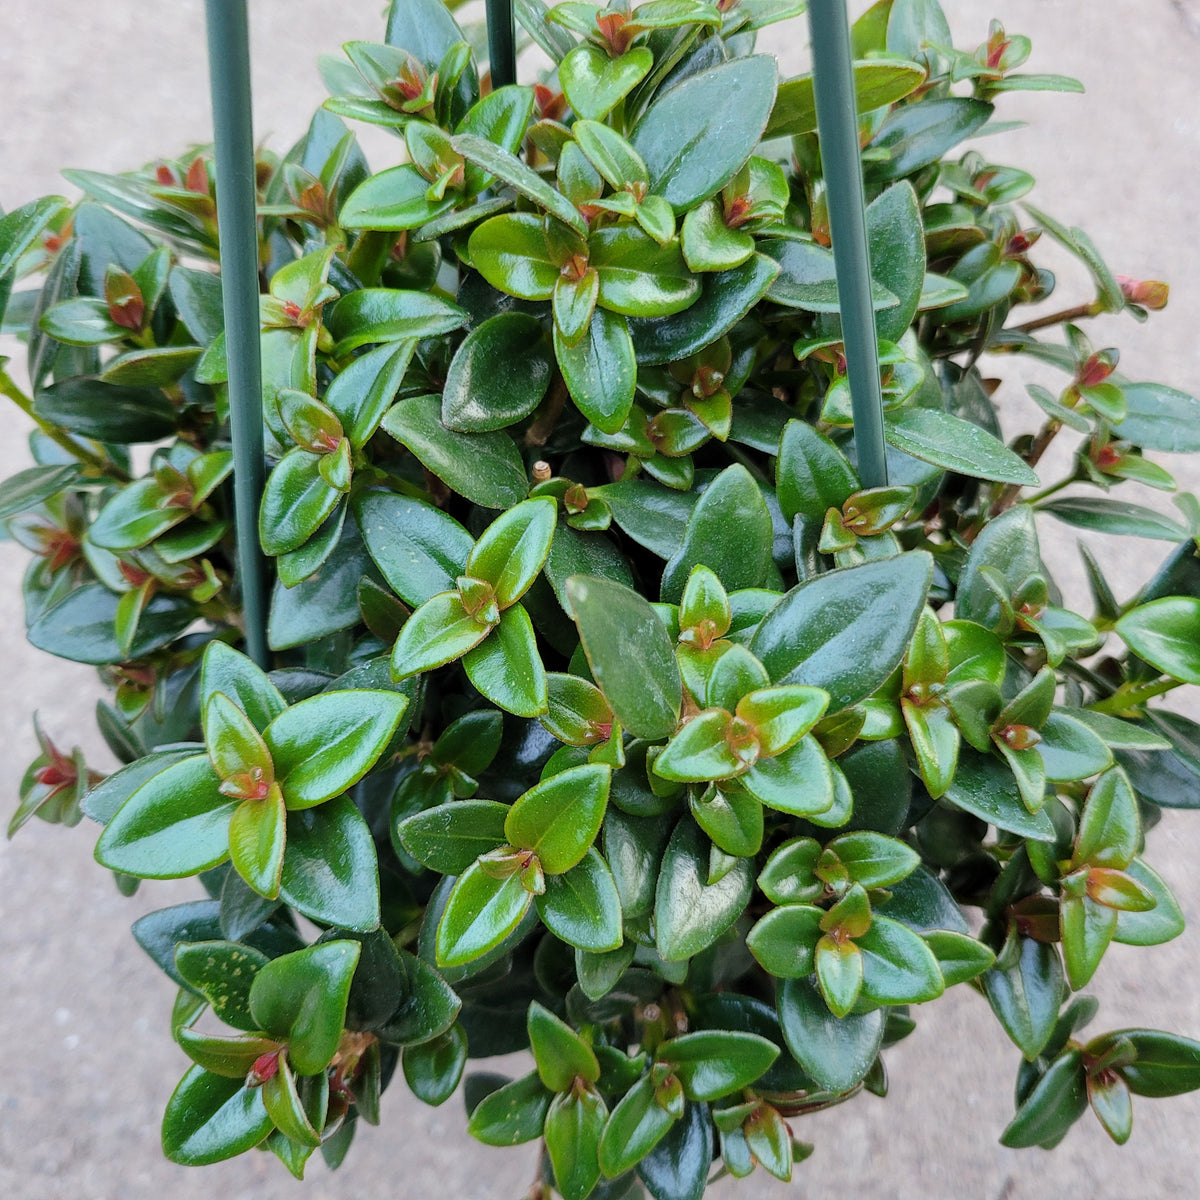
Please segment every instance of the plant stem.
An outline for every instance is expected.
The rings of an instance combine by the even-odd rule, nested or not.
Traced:
[[[1104,310],[1095,301],[1087,303],[1080,304],[1059,312],[1036,318],[1022,324],[1011,327],[1014,332],[1030,333],[1040,329],[1083,318],[1099,315]]]
[[[1063,489],[1075,481],[1075,476],[1072,474],[1034,494],[1022,498],[1024,503],[1035,504],[1050,497]]]
[[[11,399],[37,426],[42,433],[84,464],[100,473],[127,483],[131,477],[121,467],[89,450],[52,424],[39,417],[34,410],[32,400],[26,396],[5,371],[0,368],[0,393]]]
[[[1110,715],[1119,715],[1138,707],[1154,697],[1164,694],[1182,685],[1183,681],[1169,678],[1157,682],[1139,687],[1122,686],[1108,698],[1085,706],[1089,711]]]

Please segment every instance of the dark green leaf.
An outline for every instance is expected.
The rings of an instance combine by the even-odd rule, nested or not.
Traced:
[[[107,383],[97,378],[77,377],[60,381],[37,393],[34,400],[34,411],[37,417],[81,436],[108,443],[123,444],[157,441],[173,433],[176,425],[176,413],[169,400],[160,389],[122,386]]]
[[[552,375],[552,360],[542,336],[541,325],[536,319],[524,313],[508,312],[491,317],[474,328],[455,353],[447,375],[442,398],[442,419],[449,428],[469,432],[496,430],[515,423],[532,413],[546,393]]]
[[[750,646],[776,683],[800,683],[824,688],[831,696],[830,711],[837,711],[869,695],[900,663],[924,604],[931,579],[932,562],[925,553],[910,553],[890,560],[833,571],[797,586],[784,596],[761,622]]]
[[[219,781],[206,755],[197,755],[165,767],[139,787],[113,816],[96,845],[97,860],[113,870],[149,878],[172,878],[195,874],[219,864],[228,854],[228,823],[239,801],[229,799],[218,792]]]
[[[462,574],[474,540],[455,520],[431,505],[395,493],[369,492],[356,502],[356,515],[368,550],[389,585],[409,605],[420,605],[436,594],[453,589],[458,576]]]
[[[1026,937],[1019,940],[1017,957],[1011,966],[997,967],[984,975],[982,981],[985,994],[1002,1026],[1027,1059],[1032,1061],[1044,1048],[1054,1029],[1065,988],[1061,961],[1056,947]]]
[[[436,944],[438,965],[451,967],[464,964],[482,956],[498,945],[519,926],[532,901],[532,895],[523,888],[519,871],[500,880],[487,874],[477,862],[467,869],[454,885],[437,927]]]
[[[649,603],[630,587],[594,577],[576,576],[567,581],[568,596],[592,674],[623,726],[636,736],[657,741],[675,731],[682,702],[682,684],[667,630]]]
[[[488,508],[508,508],[526,497],[529,486],[521,456],[511,437],[503,432],[463,433],[449,429],[441,422],[441,398],[435,394],[405,399],[394,405],[382,419],[382,428],[404,445],[434,474],[440,478],[453,490],[475,503]]]
[[[560,874],[581,861],[600,830],[608,797],[611,769],[601,764],[584,764],[558,773],[542,781],[523,794],[510,809],[505,822],[505,836],[512,845],[535,852],[544,870],[549,875]]]
[[[1014,1148],[1057,1142],[1087,1109],[1087,1096],[1081,1051],[1073,1048],[1056,1059],[1031,1092],[1001,1136],[1001,1144]]]
[[[925,70],[915,63],[893,59],[885,62],[860,61],[853,64],[853,76],[858,112],[863,113],[895,102],[912,92],[925,78]],[[817,114],[812,74],[805,74],[781,83],[764,137],[794,136],[817,130]]]
[[[772,559],[773,530],[770,515],[761,488],[744,466],[735,464],[723,470],[704,491],[689,517],[682,543],[665,567],[661,595],[664,602],[678,603],[687,579],[694,567],[703,564],[713,570],[728,592],[766,584]],[[729,536],[731,530],[737,530],[737,538]]]
[[[276,776],[290,809],[307,808],[341,794],[368,772],[390,740],[408,706],[408,698],[392,691],[331,691],[306,700],[282,712],[263,733],[275,765]]]
[[[258,1089],[246,1088],[241,1080],[223,1078],[194,1065],[182,1079],[169,1100],[163,1117],[162,1136],[163,1152],[170,1161],[187,1165],[205,1165],[233,1157],[250,1149],[267,1137],[273,1126]]]
[[[250,990],[251,1011],[260,1028],[288,1044],[289,1059],[299,1074],[311,1075],[324,1070],[333,1058],[341,1038],[351,982],[360,954],[359,942],[349,940],[337,940],[318,944],[273,960],[258,970]]]
[[[597,309],[581,339],[574,345],[568,345],[556,325],[554,332],[554,348],[558,364],[573,401],[588,420],[604,433],[615,433],[624,425],[633,403],[636,380],[636,366],[633,344],[625,317],[605,309]]]
[[[289,813],[280,895],[287,904],[316,921],[354,930],[370,930],[379,924],[379,867],[370,828],[349,797],[338,797],[316,808]]]
[[[496,849],[505,841],[505,819],[509,810],[507,806],[486,800],[467,800],[438,806],[407,818],[400,823],[399,836],[405,849],[420,862],[443,875],[461,875],[481,855]]]
[[[775,99],[778,71],[773,57],[758,55],[724,62],[689,77],[658,96],[641,117],[631,135],[630,142],[646,163],[652,191],[665,197],[679,213],[716,192],[728,182],[748,158],[767,125]]]
[[[991,434],[974,424],[939,410],[921,407],[907,407],[885,415],[885,434],[890,443],[911,456],[967,476],[1035,487],[1039,481],[1034,471],[1017,455]]]
[[[885,1020],[882,1009],[837,1019],[830,1011],[813,981],[809,979],[795,979],[780,983],[777,995],[777,1004],[783,1035],[788,1048],[807,1073],[822,1087],[833,1092],[848,1092],[865,1077],[875,1061],[883,1040]]]
[[[664,855],[656,892],[654,915],[658,953],[668,962],[684,960],[713,944],[743,912],[753,887],[753,865],[750,859],[739,859],[734,867],[717,882],[709,884],[709,849],[707,840],[689,817],[677,823]]]
[[[622,916],[619,896],[612,875],[600,854],[590,847],[582,860],[563,874],[547,874],[544,894],[536,898],[538,913],[544,925],[561,940],[578,949],[597,954],[619,949],[622,943]]]
[[[1153,510],[1130,502],[1101,497],[1081,496],[1047,501],[1038,510],[1048,512],[1066,523],[1079,528],[1100,532],[1176,542],[1186,535],[1186,530],[1180,523]]]
[[[436,336],[454,330],[466,322],[467,314],[451,303],[431,294],[415,291],[381,288],[364,288],[348,293],[333,306],[328,318],[328,328],[337,341],[335,355],[342,356],[362,345],[379,342],[390,342]]]

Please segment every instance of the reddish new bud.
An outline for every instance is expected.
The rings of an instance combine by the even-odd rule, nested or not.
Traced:
[[[166,163],[160,163],[155,170],[155,176],[158,183],[163,186],[174,187],[178,187],[178,180],[173,170]]]
[[[1086,387],[1098,385],[1108,378],[1116,368],[1118,359],[1118,350],[1109,348],[1092,354],[1079,369],[1076,382],[1080,386]]]
[[[210,192],[209,181],[206,162],[202,157],[198,156],[189,165],[184,183],[186,190],[207,196]]]
[[[259,1056],[252,1065],[245,1081],[245,1086],[252,1088],[262,1086],[278,1072],[280,1051],[276,1050]]]
[[[566,108],[565,96],[560,92],[555,91],[539,83],[534,85],[535,105],[540,117],[547,120],[560,120]]]
[[[1164,281],[1140,281],[1127,276],[1118,275],[1117,279],[1124,297],[1129,302],[1151,310],[1161,310],[1168,304],[1170,286]]]

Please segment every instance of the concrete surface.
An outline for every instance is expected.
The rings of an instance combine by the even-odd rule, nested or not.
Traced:
[[[65,832],[34,822],[11,844],[0,842],[0,1195],[15,1200],[122,1200],[168,1194],[177,1200],[218,1194],[228,1199],[342,1195],[507,1200],[524,1194],[533,1152],[490,1150],[467,1141],[457,1098],[438,1111],[423,1108],[398,1085],[386,1095],[382,1128],[362,1131],[345,1167],[333,1176],[315,1161],[303,1189],[268,1155],[255,1155],[201,1171],[175,1167],[160,1158],[157,1129],[162,1106],[186,1064],[166,1034],[172,987],[128,937],[128,924],[144,910],[195,895],[194,885],[148,885],[134,901],[123,900],[90,857],[92,829]],[[1087,83],[1087,97],[1012,96],[1001,111],[1038,120],[1035,126],[985,142],[986,153],[1036,172],[1039,202],[1062,219],[1086,226],[1117,271],[1173,282],[1171,307],[1143,329],[1120,317],[1094,324],[1098,344],[1117,343],[1128,374],[1200,392],[1200,242],[1195,232],[1200,141],[1200,11],[1195,0],[1112,0],[1100,6],[1053,0],[947,0],[960,41],[981,42],[993,12],[1035,40],[1031,69],[1072,73]],[[1200,1128],[1200,1100],[1136,1101],[1134,1139],[1118,1150],[1087,1117],[1053,1156],[1004,1150],[995,1141],[1010,1114],[1017,1055],[978,998],[959,989],[921,1014],[918,1033],[887,1055],[893,1090],[886,1104],[869,1097],[799,1125],[797,1132],[818,1147],[789,1190],[760,1179],[715,1194],[761,1197],[850,1195],[870,1200],[1028,1200],[1049,1196],[1188,1198],[1200,1194],[1192,1146]],[[60,187],[58,167],[122,170],[210,136],[200,0],[155,6],[142,0],[5,0],[0,57],[0,201],[8,208]],[[1193,926],[1180,940],[1156,950],[1114,949],[1092,990],[1104,1001],[1097,1027],[1149,1024],[1200,1035],[1200,818],[1169,813],[1153,836],[1150,857],[1174,889]],[[0,612],[6,697],[0,708],[0,808],[7,815],[34,744],[27,714],[38,708],[51,735],[68,746],[78,741],[106,767],[89,715],[98,689],[93,671],[40,656],[24,643],[17,591],[24,555],[7,544],[0,547]],[[253,4],[256,129],[281,149],[301,132],[321,93],[313,58],[352,37],[380,37],[379,1],[259,0]],[[1132,593],[1166,551],[1159,545],[1116,538],[1114,577],[1123,596]],[[1073,534],[1047,529],[1048,558],[1067,583],[1080,581]],[[802,22],[763,39],[793,72],[804,57]],[[26,465],[16,414],[4,420],[0,478]],[[1061,275],[1061,297],[1083,299],[1087,286],[1077,273]],[[1200,471],[1194,463],[1179,472],[1185,487],[1200,486]],[[387,165],[385,138],[370,142],[373,164]],[[1006,405],[1019,405],[1020,386],[1005,386]]]

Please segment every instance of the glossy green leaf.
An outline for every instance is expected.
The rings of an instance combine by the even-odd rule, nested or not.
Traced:
[[[605,51],[590,43],[583,43],[570,51],[558,66],[560,83],[568,102],[580,118],[599,121],[638,84],[654,64],[654,56],[646,46],[634,47],[614,59]]]
[[[744,263],[730,270],[706,275],[702,278],[700,297],[687,309],[668,317],[630,321],[629,327],[638,363],[658,364],[681,359],[697,352],[730,330],[766,293],[780,273],[780,264],[765,255],[756,253]]]
[[[1074,866],[1085,865],[1123,870],[1132,861],[1138,850],[1141,834],[1139,811],[1135,796],[1124,771],[1117,767],[1104,773],[1095,783],[1089,793],[1080,819],[1072,862]]]
[[[1165,674],[1192,683],[1200,683],[1200,598],[1188,596],[1171,596],[1151,601],[1127,612],[1116,624],[1116,631],[1137,655]]]
[[[1140,858],[1135,858],[1126,869],[1126,873],[1154,899],[1154,907],[1147,911],[1119,910],[1114,940],[1123,944],[1136,945],[1158,945],[1177,937],[1184,929],[1184,917],[1177,901],[1163,879]]]
[[[437,1106],[449,1099],[457,1088],[467,1061],[468,1053],[467,1037],[461,1025],[456,1024],[436,1038],[404,1049],[402,1063],[405,1080],[413,1094],[426,1104]]]
[[[521,884],[520,872],[498,879],[488,874],[476,863],[467,869],[455,884],[437,927],[436,948],[438,966],[450,967],[464,964],[480,957],[499,944],[519,925],[532,901],[532,896]]]
[[[654,915],[658,953],[669,962],[690,958],[716,941],[744,910],[753,886],[753,869],[750,860],[742,859],[717,882],[709,885],[709,857],[706,839],[690,818],[677,823],[664,855],[656,892]]]
[[[442,401],[442,420],[449,428],[466,432],[497,430],[515,423],[530,415],[542,400],[551,381],[553,363],[547,346],[542,340],[540,323],[525,313],[511,312],[494,315],[474,328],[455,353],[444,386]]]
[[[399,231],[415,229],[454,207],[460,197],[450,192],[440,198],[431,198],[429,183],[413,164],[405,164],[378,173],[365,180],[345,199],[338,213],[338,223],[345,229]]]
[[[909,407],[885,413],[885,434],[889,443],[913,457],[964,475],[1007,483],[1037,486],[1039,477],[1016,455],[991,434],[972,423],[938,410],[920,407]]]
[[[1040,841],[1053,841],[1053,826],[1043,809],[1032,814],[1023,802],[1011,772],[1000,760],[963,748],[955,777],[945,794],[945,799],[957,807],[973,814],[1001,829]]]
[[[915,63],[892,59],[888,61],[856,61],[853,65],[853,76],[858,112],[863,113],[896,102],[913,91],[925,79],[925,70]],[[781,83],[764,137],[795,136],[817,130],[816,106],[812,74],[805,74]]]
[[[599,304],[612,311],[635,317],[667,316],[687,308],[699,294],[700,284],[689,271],[677,243],[661,245],[635,226],[612,226],[595,232],[588,242],[589,264],[598,272]]]
[[[674,732],[682,702],[682,685],[668,633],[650,603],[629,587],[596,577],[576,576],[567,581],[568,596],[592,674],[623,726],[635,736],[658,740]]]
[[[569,1090],[577,1077],[594,1084],[600,1077],[600,1065],[590,1044],[570,1027],[535,1000],[528,1006],[527,1025],[530,1045],[541,1081],[546,1088],[554,1092],[564,1092]]]
[[[1087,1098],[1084,1069],[1080,1050],[1072,1048],[1055,1060],[1033,1089],[1001,1136],[1001,1144],[1014,1148],[1057,1142],[1087,1109]]]
[[[1171,1033],[1146,1029],[1127,1029],[1113,1032],[1110,1037],[1124,1037],[1132,1044],[1137,1056],[1135,1061],[1121,1072],[1131,1091],[1136,1094],[1152,1097],[1164,1097],[1182,1094],[1200,1088],[1200,1042]]]
[[[333,510],[341,493],[324,479],[318,468],[321,456],[297,447],[286,453],[270,473],[263,494],[259,515],[259,535],[265,554],[280,555],[296,549],[309,539]]]
[[[242,1081],[214,1075],[194,1065],[185,1075],[167,1103],[162,1126],[163,1153],[173,1162],[191,1166],[209,1164],[233,1157],[250,1149],[265,1139],[273,1126],[258,1089],[247,1088]]]
[[[976,132],[992,115],[992,106],[979,100],[955,97],[926,99],[922,103],[904,106],[891,113],[872,142],[871,148],[886,152],[887,158],[871,162],[871,173],[880,179],[890,180],[903,178],[936,161],[956,145]]]
[[[472,1136],[488,1145],[499,1146],[510,1146],[534,1140],[541,1136],[552,1096],[541,1082],[537,1073],[533,1072],[492,1092],[479,1103],[471,1114],[468,1129]]]
[[[641,116],[631,135],[630,142],[646,163],[652,191],[666,197],[678,214],[723,187],[747,159],[766,127],[775,99],[778,67],[770,56],[758,55],[718,64],[689,77],[657,97]]]
[[[633,403],[636,380],[636,366],[633,345],[625,318],[606,309],[597,309],[584,334],[575,345],[569,345],[556,325],[554,333],[554,348],[557,361],[572,399],[584,416],[603,432],[614,433],[624,425]]]
[[[197,874],[218,864],[227,857],[229,821],[238,802],[219,794],[219,781],[206,755],[197,755],[167,767],[149,779],[129,797],[107,825],[96,846],[97,861],[111,869],[146,878],[171,878]]]
[[[468,250],[473,265],[491,285],[508,294],[527,300],[549,300],[553,294],[560,275],[560,267],[553,256],[548,243],[545,221],[531,213],[499,214],[483,222],[471,234]]]
[[[1065,990],[1062,965],[1057,947],[1023,937],[1018,944],[1018,953],[1012,965],[998,966],[984,975],[982,981],[984,992],[1001,1025],[1028,1060],[1034,1059],[1045,1046],[1053,1031]]]
[[[682,1084],[686,1095],[692,1100],[714,1100],[751,1085],[768,1069],[779,1055],[779,1047],[773,1042],[750,1032],[722,1030],[688,1033],[665,1042],[658,1049],[657,1060],[669,1065]]]
[[[347,790],[372,768],[394,733],[408,706],[408,698],[393,691],[335,691],[315,696],[285,710],[264,730],[264,739],[274,761],[277,777],[290,810],[317,805]]]
[[[276,787],[263,800],[253,799],[244,800],[232,814],[229,829],[229,853],[234,870],[260,895],[273,900],[278,895],[286,835],[286,810],[282,794]]]
[[[507,806],[486,800],[466,800],[438,806],[407,818],[399,825],[399,837],[406,851],[423,864],[443,875],[461,875],[479,856],[495,849],[505,841],[504,823],[509,810]]]
[[[381,426],[386,432],[404,445],[434,474],[456,492],[484,507],[505,509],[524,499],[529,487],[521,456],[511,438],[503,432],[464,433],[449,429],[441,422],[441,397],[431,394],[400,401],[382,418]]]
[[[289,812],[283,867],[280,882],[280,897],[289,905],[315,921],[353,930],[370,930],[379,924],[379,866],[371,830],[349,797],[338,797],[314,808]]]
[[[893,559],[834,571],[799,585],[784,596],[760,624],[749,646],[777,683],[799,683],[822,688],[831,695],[830,711],[837,711],[867,696],[898,666],[914,630],[929,587],[931,562],[924,553],[912,553]]]
[[[371,556],[389,585],[407,604],[419,606],[437,594],[455,589],[457,577],[462,574],[474,540],[456,520],[431,505],[393,493],[371,492],[358,499],[355,510],[364,541]]]
[[[478,135],[463,132],[450,140],[453,148],[466,159],[516,189],[520,193],[583,237],[587,235],[587,223],[575,206],[533,170],[505,149]]]
[[[587,764],[564,771],[544,780],[525,792],[512,806],[505,821],[505,836],[514,846],[534,852],[548,875],[561,874],[580,862],[599,833],[608,799],[611,769],[601,764]]]
[[[769,911],[756,923],[747,936],[746,945],[762,968],[777,979],[805,978],[814,971],[814,949],[821,936],[820,923],[824,914],[822,910],[810,904],[788,903]]]
[[[597,954],[619,949],[622,943],[622,914],[619,896],[612,875],[600,854],[590,847],[580,862],[562,874],[547,874],[544,893],[536,897],[537,910],[543,924],[562,941],[580,950]]]
[[[1180,523],[1153,510],[1137,504],[1105,497],[1081,496],[1051,500],[1040,506],[1038,511],[1044,511],[1073,526],[1093,531],[1175,542],[1186,536],[1186,530]]]
[[[1192,453],[1200,451],[1200,401],[1180,391],[1155,383],[1133,383],[1122,385],[1126,406],[1125,416],[1118,426],[1119,436],[1147,449],[1178,453]]]
[[[493,586],[497,604],[503,609],[513,604],[524,594],[538,574],[549,552],[555,529],[557,506],[552,499],[545,497],[523,501],[500,516],[483,532],[468,557],[464,573],[472,578],[484,580]]]
[[[467,316],[460,308],[434,295],[416,291],[382,288],[363,288],[348,293],[333,306],[328,318],[328,327],[337,344],[334,353],[342,356],[363,345],[380,342],[391,342],[435,336],[452,331],[465,323]]]
[[[214,940],[195,942],[182,942],[175,946],[174,960],[177,971],[187,985],[208,1000],[215,1016],[226,1024],[243,1031],[254,1032],[260,1028],[250,1011],[249,996],[252,983],[257,974],[270,960],[257,949],[230,941]]]
[[[822,1087],[833,1092],[847,1092],[863,1079],[875,1061],[883,1039],[885,1022],[882,1009],[863,1014],[852,1013],[840,1019],[831,1013],[814,982],[806,978],[783,981],[778,990],[777,1005],[783,1035],[788,1048],[806,1072]]]
[[[676,1119],[656,1101],[654,1081],[647,1074],[628,1091],[614,1109],[605,1127],[599,1147],[599,1160],[604,1174],[610,1178],[616,1178],[642,1160],[664,1137]]]
[[[735,464],[725,469],[705,490],[690,515],[681,545],[664,570],[662,597],[665,602],[678,603],[691,570],[700,563],[713,570],[728,591],[763,586],[771,561],[773,538],[770,515],[760,487],[742,465]],[[728,536],[731,528],[739,530],[736,540]]]
[[[83,437],[114,444],[129,444],[156,441],[175,433],[176,413],[161,389],[110,384],[99,379],[80,376],[59,381],[34,395],[34,412],[37,417]]]
[[[588,1088],[559,1094],[552,1102],[546,1117],[544,1132],[545,1146],[554,1171],[556,1185],[564,1200],[582,1200],[592,1193],[600,1178],[599,1147],[608,1114],[604,1101],[594,1089]]]
[[[516,604],[501,611],[499,623],[493,634],[463,655],[463,665],[473,686],[498,707],[522,717],[534,717],[546,712],[548,701],[546,675],[529,616],[523,606]]]
[[[289,1058],[298,1073],[309,1076],[323,1070],[333,1058],[341,1038],[351,982],[360,954],[359,942],[350,940],[337,940],[317,944],[300,951],[274,959],[259,970],[250,989],[250,1011],[263,1030],[288,1043]]]
[[[365,445],[394,399],[410,363],[416,344],[412,339],[396,343],[387,343],[357,357],[344,368],[330,384],[325,394],[325,402],[339,418],[352,446],[357,450]]]
[[[840,311],[833,253],[814,241],[796,241],[788,239],[769,239],[762,242],[760,248],[780,265],[780,271],[769,287],[768,298],[787,307],[815,313],[836,313]],[[899,302],[894,293],[873,278],[871,282],[872,305],[876,311],[896,308]]]
[[[887,917],[875,915],[869,930],[854,940],[863,954],[863,973],[862,994],[867,999],[880,1004],[919,1003],[934,999],[942,993],[945,985],[936,958],[923,940],[904,925]]]

